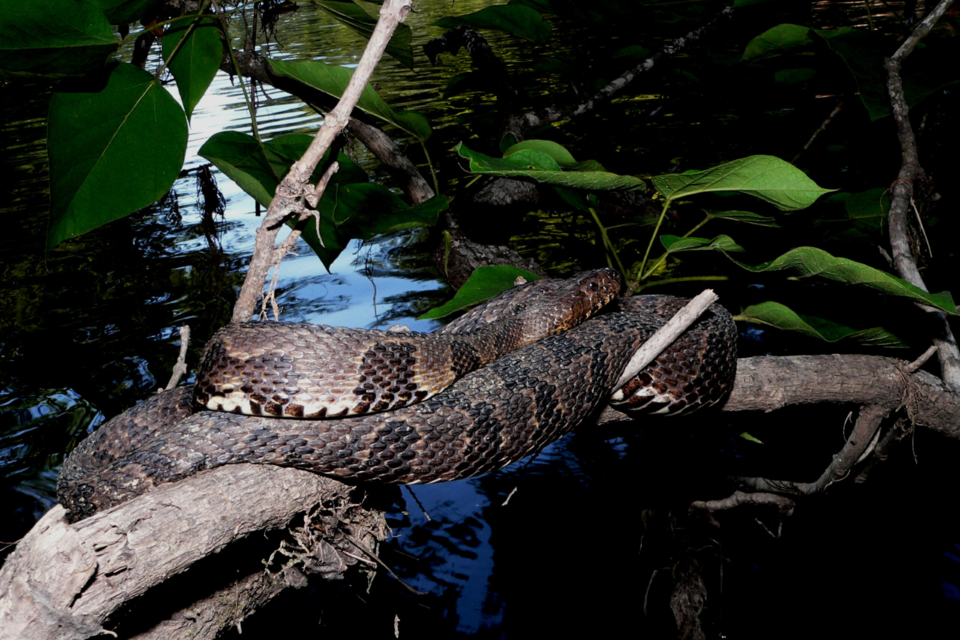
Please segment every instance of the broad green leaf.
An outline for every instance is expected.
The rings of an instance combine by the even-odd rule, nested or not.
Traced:
[[[431,226],[436,223],[439,212],[447,208],[448,203],[443,196],[436,196],[416,207],[411,207],[387,188],[375,183],[361,183],[340,185],[336,193],[335,207],[329,211],[331,221],[343,236],[366,240],[376,235],[407,229]]]
[[[418,319],[436,319],[444,317],[454,312],[466,309],[495,296],[513,287],[517,277],[522,277],[528,281],[537,280],[541,277],[530,272],[510,266],[491,266],[476,269],[458,291],[451,301],[439,307],[433,309],[421,315]]]
[[[315,61],[291,62],[270,59],[269,62],[275,73],[287,76],[339,99],[346,88],[353,74],[352,70]],[[420,139],[425,141],[432,134],[428,119],[417,112],[394,110],[368,85],[364,90],[356,107],[372,116],[394,125]]]
[[[774,260],[755,266],[751,266],[735,261],[742,268],[755,273],[786,270],[793,271],[801,277],[818,276],[846,284],[862,286],[893,296],[904,297],[916,302],[936,307],[951,314],[957,314],[956,307],[949,292],[931,294],[889,274],[851,260],[835,257],[824,251],[813,247],[800,247],[787,252]]]
[[[601,171],[561,171],[558,163],[548,154],[532,149],[523,149],[505,158],[494,158],[471,150],[461,143],[455,148],[461,157],[469,159],[469,170],[474,173],[514,178],[528,178],[541,183],[564,187],[578,188],[597,191],[621,189],[637,189],[645,186],[642,180],[631,176],[623,176]]]
[[[884,56],[889,54],[885,51],[885,43],[880,35],[864,31],[848,29],[818,30],[814,32],[830,49],[842,58],[857,84],[861,101],[868,111],[872,121],[889,115],[889,99],[886,89],[886,72],[883,65]]]
[[[819,196],[832,191],[820,187],[792,165],[776,157],[761,155],[732,161],[704,171],[690,171],[679,174],[671,174],[653,177],[652,181],[659,191],[670,201],[700,193],[719,192],[738,192],[754,196],[770,203],[782,210],[794,211],[809,207]]]
[[[462,26],[469,26],[479,29],[489,29],[498,30],[539,43],[546,42],[553,32],[550,23],[546,22],[538,11],[522,5],[498,5],[487,7],[471,14],[454,17],[446,17],[439,20],[434,24],[444,28],[451,29]]]
[[[508,5],[520,5],[527,6],[541,13],[548,14],[555,13],[551,4],[551,0],[509,0]]]
[[[110,24],[101,11],[92,5],[72,0],[51,0],[42,2],[4,2],[0,15],[0,71],[11,74],[63,77],[101,70],[106,58],[117,49],[118,45]]]
[[[293,163],[301,157],[312,141],[312,137],[304,134],[287,134],[262,144],[249,135],[234,131],[216,133],[198,150],[198,155],[208,160],[263,206],[268,207],[277,187]],[[317,236],[315,224],[308,220],[302,231],[302,237],[328,267],[344,247],[337,240],[335,227],[321,217],[321,235]],[[341,169],[332,177],[319,205],[322,212],[326,207],[334,207],[336,186],[343,183],[366,182],[366,173],[344,154],[340,153],[337,159]],[[319,180],[326,165],[326,156],[321,161],[311,178],[313,185]]]
[[[809,45],[812,43],[809,33],[811,28],[793,24],[780,24],[766,31],[752,39],[747,45],[742,56],[741,61],[750,61],[762,58],[791,52]]]
[[[817,71],[812,68],[793,68],[777,71],[774,75],[774,83],[781,85],[795,85],[807,82],[818,75]]]
[[[600,162],[591,159],[580,162],[577,162],[570,165],[564,165],[563,168],[568,171],[589,172],[606,172],[606,170]]]
[[[104,14],[110,23],[115,25],[128,24],[146,18],[152,18],[156,16],[156,11],[163,0],[85,0],[99,8]]]
[[[331,198],[322,198],[319,208],[321,212],[321,228],[325,247],[317,253],[327,270],[352,238],[367,240],[378,234],[389,233],[406,229],[428,227],[436,224],[439,213],[449,207],[446,197],[436,196],[415,207],[411,207],[383,186],[373,183],[343,184],[328,190]]]
[[[303,237],[328,268],[352,238],[367,240],[375,235],[410,228],[434,225],[439,212],[448,206],[444,197],[436,197],[416,207],[411,207],[385,187],[367,182],[366,173],[342,152],[338,156],[339,171],[333,175],[318,205],[320,216],[320,238],[316,234],[316,224],[309,220],[303,229]],[[303,155],[312,140],[311,135],[289,134],[261,144],[251,136],[237,132],[220,132],[209,139],[198,152],[264,206],[268,206],[277,187],[293,163]],[[316,183],[326,165],[326,156],[319,164],[310,181]]]
[[[223,55],[223,50],[219,28],[212,18],[204,17],[199,22],[176,25],[164,34],[162,46],[163,55],[176,81],[177,88],[189,120],[195,107],[209,86],[219,68]],[[171,61],[170,57],[175,51],[176,55]]]
[[[577,164],[571,153],[562,146],[555,142],[547,140],[527,140],[515,144],[505,151],[503,155],[507,157],[519,151],[526,150],[538,151],[550,156],[560,167]]]
[[[334,17],[347,27],[358,33],[368,40],[371,36],[378,21],[351,0],[311,0],[313,4]],[[398,61],[407,68],[413,70],[414,66],[414,60],[413,51],[411,46],[412,34],[411,28],[405,24],[399,24],[386,48],[386,53]]]
[[[208,160],[263,206],[269,206],[277,187],[293,163],[301,157],[312,141],[312,137],[304,134],[287,134],[262,144],[250,135],[234,131],[216,133],[198,150],[198,155]],[[340,153],[337,158],[341,169],[331,178],[330,185],[367,181],[367,176],[347,155]],[[326,155],[311,178],[314,184],[320,178],[326,159]]]
[[[799,332],[807,336],[830,342],[835,342],[845,339],[869,346],[891,348],[905,348],[909,346],[902,340],[882,327],[858,330],[820,318],[798,314],[780,303],[769,301],[744,308],[736,319],[771,326],[779,329]]]
[[[861,101],[866,108],[872,121],[890,115],[890,103],[886,85],[887,75],[883,59],[889,55],[887,40],[877,33],[851,29],[815,30],[815,34],[835,53],[842,58],[857,84]],[[914,107],[929,95],[960,80],[960,65],[942,63],[946,60],[956,60],[960,54],[960,47],[954,38],[933,41],[918,49],[906,61],[901,73],[903,81],[905,99],[909,107]]]
[[[51,207],[48,245],[52,246],[134,212],[157,201],[170,189],[182,168],[187,144],[187,127],[183,110],[152,75],[131,65],[121,64],[113,69],[104,88],[96,93],[57,93],[52,97],[48,120],[48,150],[50,161]]]
[[[750,212],[738,210],[726,211],[719,211],[705,210],[706,215],[713,219],[724,219],[749,224],[767,227],[778,228],[781,226],[774,217],[762,215]]]
[[[726,252],[744,252],[744,249],[735,243],[729,236],[723,235],[719,235],[712,239],[689,237],[679,237],[671,235],[661,235],[660,240],[668,254],[685,251],[716,250]]]
[[[885,188],[876,188],[869,190],[852,194],[845,201],[845,207],[848,218],[875,227],[880,227],[886,218],[890,205],[889,190]]]

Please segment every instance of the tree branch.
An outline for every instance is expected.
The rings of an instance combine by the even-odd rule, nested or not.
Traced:
[[[412,0],[386,0],[381,8],[380,17],[363,55],[348,85],[336,107],[327,114],[322,127],[301,159],[294,163],[278,188],[257,235],[256,243],[250,266],[233,313],[232,322],[243,322],[253,317],[257,300],[261,297],[279,227],[290,214],[297,211],[303,197],[309,195],[321,196],[308,186],[310,177],[336,136],[347,126],[351,114],[359,99],[397,26],[404,20],[412,5]]]
[[[898,177],[891,187],[891,205],[888,217],[890,242],[894,267],[901,278],[925,291],[928,290],[920,274],[910,244],[907,220],[914,197],[914,183],[925,175],[919,161],[918,150],[909,117],[909,109],[905,101],[900,71],[903,61],[951,4],[953,0],[943,0],[918,26],[891,59],[887,60],[885,64],[888,74],[887,85],[902,151],[902,163]],[[942,377],[949,388],[960,392],[960,350],[948,323],[946,314],[933,308],[921,306],[926,311],[933,314],[939,319],[940,335],[933,338],[938,350]]]
[[[570,119],[592,111],[597,107],[610,101],[639,75],[652,69],[661,59],[674,56],[689,44],[695,42],[714,29],[723,21],[731,17],[734,10],[731,6],[722,10],[711,22],[666,45],[659,51],[642,62],[634,68],[626,72],[601,89],[593,96],[584,102],[558,107],[549,107],[536,112],[528,112],[520,115],[510,116],[504,132],[513,134],[517,140],[523,140],[529,130],[546,125]]]

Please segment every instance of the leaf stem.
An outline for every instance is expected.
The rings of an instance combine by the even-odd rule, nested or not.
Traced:
[[[437,177],[426,145],[424,139],[419,139],[422,148],[430,171],[434,187],[434,191],[436,195],[440,195],[440,191]]]
[[[637,281],[641,281],[646,278],[643,274],[649,255],[668,208],[672,201],[669,197],[664,203],[662,210],[652,234],[639,268],[637,271]]]
[[[689,277],[683,277],[658,280],[638,287],[637,291],[656,286],[685,282],[718,281],[725,281],[729,280],[729,276],[691,276]]]
[[[608,262],[609,260],[609,255],[612,255],[618,270],[624,278],[627,278],[627,272],[622,263],[617,252],[612,243],[594,208],[592,207],[587,207],[599,229],[606,249],[608,254]]]

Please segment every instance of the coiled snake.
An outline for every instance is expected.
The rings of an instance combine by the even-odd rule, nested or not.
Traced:
[[[583,319],[612,297],[620,287],[615,272],[599,270],[565,281],[541,281],[518,287],[431,335],[307,328],[302,325],[249,325],[222,330],[205,349],[204,366],[194,390],[184,387],[156,395],[106,423],[83,442],[65,460],[58,482],[58,494],[71,523],[137,496],[157,484],[176,481],[206,469],[244,461],[291,466],[356,482],[426,483],[463,478],[492,471],[536,452],[591,417],[609,398],[612,387],[634,351],[686,301],[668,296],[640,296],[620,301],[619,308],[557,335],[549,335],[579,322],[564,314],[544,324],[543,319],[558,309],[556,298],[565,299]],[[736,369],[736,330],[730,315],[717,304],[627,387],[618,408],[673,414],[714,403],[729,391]],[[335,336],[336,366],[316,364],[307,347],[316,333]],[[442,378],[462,376],[441,392],[429,372],[420,378],[419,364],[445,361]],[[317,404],[301,390],[352,374],[358,379],[336,381],[337,393],[325,391]],[[312,420],[266,417],[270,415],[306,416],[357,413],[358,417]],[[262,414],[252,415],[197,409],[197,404]],[[340,352],[346,342],[360,347],[357,356]],[[357,400],[348,408],[345,398],[352,394]],[[399,410],[372,413],[399,404]],[[326,353],[332,349],[326,344],[315,349]],[[490,350],[484,341],[501,345]]]

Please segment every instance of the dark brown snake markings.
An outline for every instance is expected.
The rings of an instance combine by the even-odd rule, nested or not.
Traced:
[[[152,397],[106,424],[78,446],[64,462],[57,492],[71,522],[135,497],[155,485],[179,480],[206,469],[241,462],[289,466],[359,482],[425,483],[463,478],[490,472],[536,452],[594,415],[609,398],[609,391],[635,350],[686,301],[665,296],[641,296],[620,302],[621,311],[605,314],[566,332],[519,349],[458,380],[441,393],[418,404],[393,411],[334,420],[292,420],[206,411],[192,413],[191,391],[181,388]],[[735,372],[735,325],[727,312],[715,305],[642,375],[647,385],[633,401],[641,410],[659,412],[671,405],[678,411],[716,403],[730,388]],[[446,332],[471,331],[491,320],[474,318],[448,326]]]

